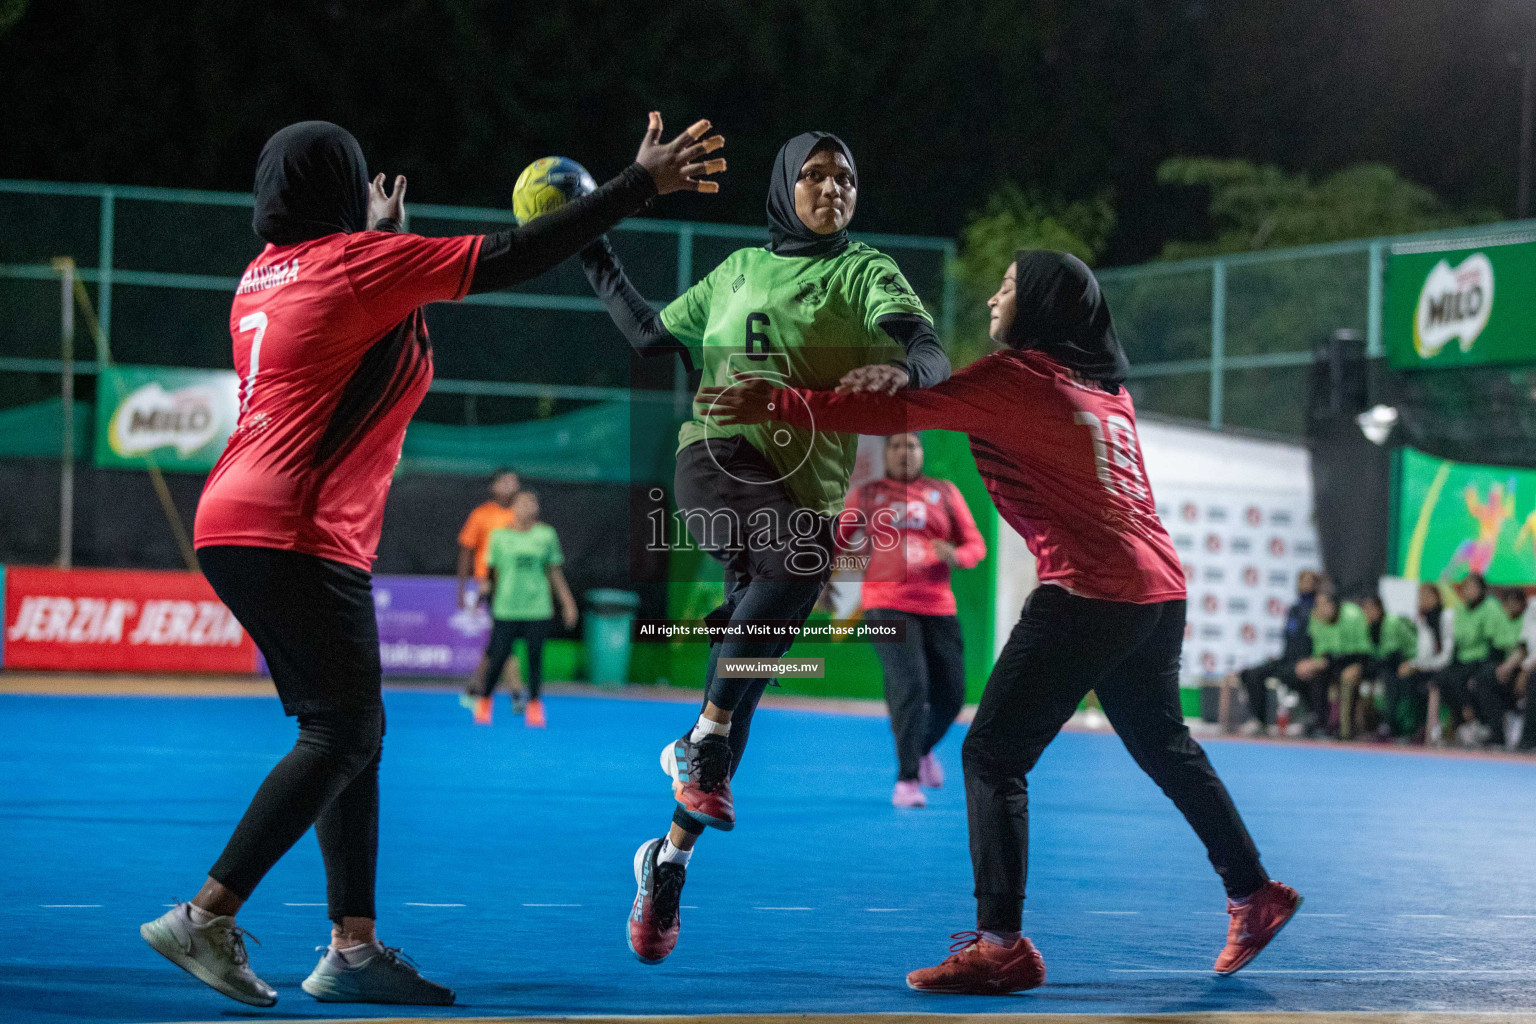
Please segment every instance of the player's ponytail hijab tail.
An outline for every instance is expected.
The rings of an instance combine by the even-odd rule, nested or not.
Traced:
[[[812,131],[795,136],[782,146],[773,165],[766,205],[770,236],[767,249],[777,255],[786,257],[831,255],[842,251],[850,243],[846,228],[827,235],[818,234],[805,224],[796,212],[795,187],[805,162],[819,146],[833,146],[845,156],[856,183],[858,174],[852,152],[841,139],[831,133]]]
[[[291,124],[275,133],[265,144],[258,159],[254,189],[255,207],[252,225],[257,236],[274,245],[288,245],[337,233],[364,231],[367,221],[369,187],[365,159],[357,140],[343,128],[326,121],[308,121]]]
[[[1005,343],[1012,349],[1040,351],[1057,362],[1089,378],[1100,381],[1108,392],[1115,393],[1128,374],[1129,365],[1113,326],[1108,305],[1090,269],[1076,256],[1047,250],[1019,251],[1015,254],[1016,312]]]

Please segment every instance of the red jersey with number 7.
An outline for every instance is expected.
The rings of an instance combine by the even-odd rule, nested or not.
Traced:
[[[287,246],[268,245],[241,277],[230,314],[235,368],[240,377],[238,424],[206,483],[195,520],[195,546],[236,545],[292,550],[371,570],[381,531],[385,501],[408,423],[433,379],[431,349],[420,307],[428,302],[459,299],[469,290],[482,236],[431,238],[408,234],[367,231],[332,235]]]
[[[1039,579],[1088,598],[1143,604],[1186,598],[1184,574],[1170,538],[1157,517],[1136,432],[1133,403],[1126,389],[1110,394],[1041,353],[1008,350],[985,357],[933,388],[903,391],[893,396],[782,389],[773,392],[774,416],[791,424],[823,430],[885,435],[939,428],[967,432],[980,475],[1003,518],[1021,535],[1036,558]]]

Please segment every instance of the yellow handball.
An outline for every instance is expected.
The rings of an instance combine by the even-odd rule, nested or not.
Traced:
[[[571,200],[594,191],[596,187],[594,179],[580,164],[567,158],[557,156],[540,158],[529,165],[519,175],[512,193],[512,210],[517,223],[521,225],[561,207]]]

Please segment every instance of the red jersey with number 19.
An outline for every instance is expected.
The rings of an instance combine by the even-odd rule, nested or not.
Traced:
[[[940,428],[967,432],[980,474],[1002,517],[1022,536],[1037,560],[1038,578],[1083,597],[1144,604],[1185,598],[1183,569],[1169,536],[1158,519],[1136,434],[1133,403],[1125,388],[1112,395],[1040,353],[1007,350],[985,357],[932,388],[902,391],[893,396],[779,389],[774,392],[774,416],[795,425],[833,431],[885,434]]]
[[[470,288],[482,236],[431,238],[408,234],[367,231],[334,235],[286,246],[268,245],[244,273],[229,316],[241,404],[237,425],[204,488],[195,520],[195,546],[234,545],[292,550],[371,570],[379,539],[386,497],[408,424],[433,379],[431,349],[420,307],[429,302],[461,298]]]

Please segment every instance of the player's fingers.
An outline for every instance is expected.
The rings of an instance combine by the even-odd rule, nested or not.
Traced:
[[[722,136],[716,135],[683,149],[680,155],[682,159],[690,162],[695,161],[702,157],[723,147],[724,141]]]
[[[700,119],[681,133],[671,144],[680,149],[691,144],[704,136],[711,126],[711,122],[706,119]]]
[[[663,129],[662,117],[659,111],[651,111],[648,116],[648,127],[644,137],[645,145],[654,145],[658,143]]]
[[[371,189],[376,192],[382,194],[385,175],[381,172],[374,177],[371,183]]]
[[[726,160],[722,158],[689,164],[681,168],[681,173],[684,177],[692,179],[705,175],[725,172],[727,165]]]
[[[395,179],[394,190],[391,198],[399,201],[403,201],[405,195],[407,184],[407,178],[403,175],[397,175]]]
[[[715,181],[688,179],[687,186],[692,190],[701,193],[713,194],[719,192],[719,183]]]

